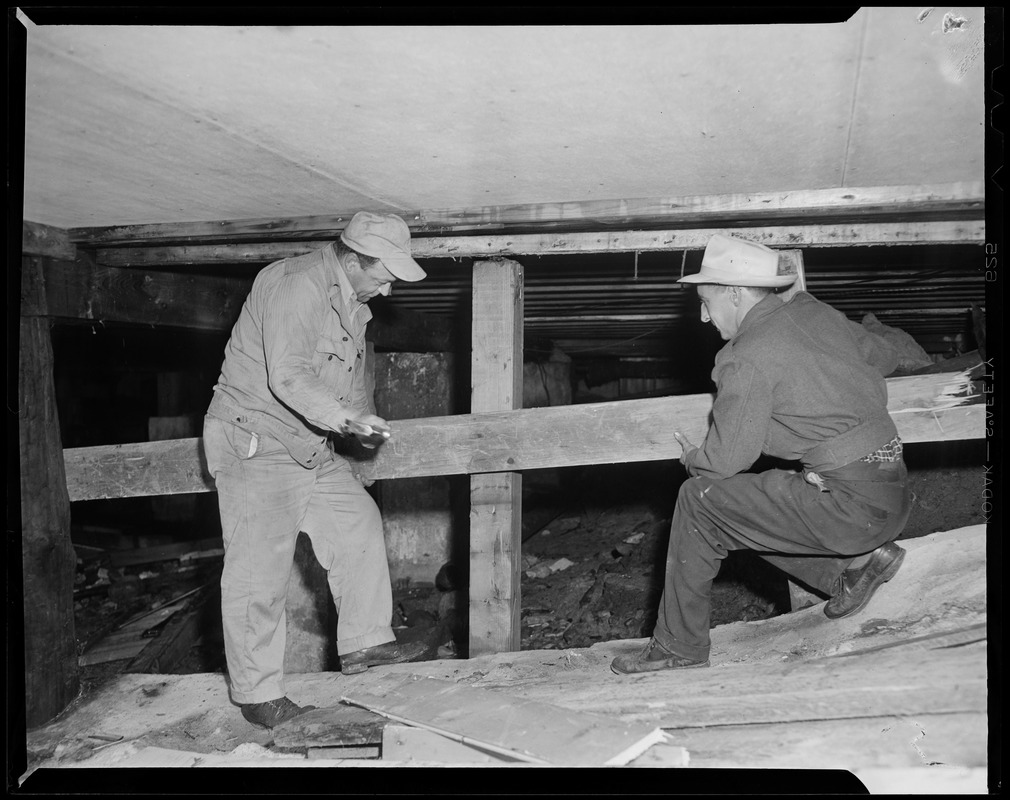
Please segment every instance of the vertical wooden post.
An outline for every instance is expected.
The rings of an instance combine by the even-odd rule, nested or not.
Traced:
[[[469,656],[520,650],[521,473],[494,473],[471,475],[469,607]],[[471,413],[519,409],[522,405],[523,351],[523,275],[521,265],[510,260],[475,262],[473,269]]]
[[[73,600],[76,559],[70,535],[70,508],[54,390],[52,349],[46,307],[41,258],[23,257],[22,278],[19,367],[19,442],[24,612],[26,725],[33,727],[49,722],[75,698],[79,687]]]

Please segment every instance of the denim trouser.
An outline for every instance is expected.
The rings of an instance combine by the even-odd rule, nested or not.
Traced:
[[[239,703],[260,703],[284,696],[283,669],[286,636],[285,603],[298,533],[303,530],[310,538],[314,554],[325,570],[338,614],[337,649],[339,655],[393,641],[391,586],[381,518],[378,508],[343,458],[327,456],[316,468],[306,469],[293,460],[280,442],[207,415],[204,426],[204,442],[209,471],[216,481],[225,553],[221,582],[224,643],[233,700]]]
[[[755,474],[745,473],[722,479],[692,477],[681,486],[672,523],[663,594],[653,637],[667,650],[682,657],[704,660],[710,655],[710,588],[729,549],[750,549],[811,588],[830,596],[832,584],[854,558],[898,537],[906,522],[911,508],[905,463],[899,462],[856,462],[835,470],[821,472],[824,491],[806,480],[803,473],[777,469]]]

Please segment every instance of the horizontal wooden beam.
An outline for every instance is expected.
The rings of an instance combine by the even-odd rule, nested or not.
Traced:
[[[718,228],[683,230],[535,234],[414,237],[410,243],[414,258],[489,258],[520,255],[546,255],[703,250],[714,233],[728,233],[773,247],[822,247],[983,243],[985,236],[984,220],[956,221],[798,225],[743,228]],[[96,260],[103,265],[127,267],[159,267],[207,264],[216,265],[262,263],[298,256],[325,246],[328,241],[316,241],[151,247],[105,248],[96,250]]]
[[[129,270],[95,265],[83,252],[74,262],[49,260],[44,265],[48,316],[71,320],[166,326],[200,330],[228,330],[235,323],[253,280],[245,278],[206,276],[143,270]]]
[[[23,221],[22,254],[72,260],[76,257],[76,246],[70,239],[66,230],[32,222]]]
[[[673,436],[674,426],[696,443],[704,439],[713,402],[710,394],[700,394],[394,421],[392,439],[372,453],[371,460],[355,462],[354,470],[363,477],[374,480],[444,475],[467,474],[676,459],[682,451]],[[214,487],[206,471],[201,438],[67,449],[64,452],[70,501],[211,491]],[[890,409],[902,438],[908,443],[982,438],[985,434],[985,405],[975,405],[919,410],[923,385],[942,386],[954,378],[941,374],[917,379],[889,379]]]
[[[514,228],[543,230],[659,226],[664,224],[691,225],[712,221],[769,220],[782,217],[808,220],[836,217],[847,220],[899,215],[984,215],[985,191],[981,181],[933,185],[822,189],[786,192],[586,201],[410,211],[399,212],[415,233],[445,233],[469,231],[503,231]],[[336,237],[348,222],[353,213],[288,218],[76,228],[68,232],[73,242],[90,247],[165,243],[186,244],[233,241],[270,242],[297,239],[327,239]]]
[[[82,251],[74,262],[46,260],[44,273],[47,306],[43,314],[57,319],[74,321],[152,325],[204,331],[230,331],[252,286],[253,278],[223,277],[98,266]],[[367,338],[380,349],[411,352],[445,352],[454,349],[452,321],[397,306],[393,300],[374,304],[374,317],[367,330]]]

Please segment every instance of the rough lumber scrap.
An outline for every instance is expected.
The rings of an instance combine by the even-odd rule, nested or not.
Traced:
[[[345,702],[363,707],[394,720],[435,732],[461,743],[517,760],[538,764],[597,766],[626,764],[655,744],[667,741],[661,730],[649,725],[625,724],[606,717],[575,711],[546,703],[526,701],[497,692],[430,678],[397,676],[378,682],[372,693],[352,690],[340,698]]]
[[[299,751],[311,748],[327,748],[381,745],[383,738],[383,730],[388,723],[387,718],[366,709],[351,705],[339,705],[330,707],[314,709],[273,728],[273,746],[280,751]]]
[[[649,252],[704,249],[713,234],[721,232],[729,233],[773,247],[816,247],[982,243],[985,239],[985,223],[981,219],[949,222],[916,222],[794,225],[745,228],[707,228],[680,230],[562,233],[419,237],[411,239],[411,253],[416,258],[490,258],[519,255]],[[267,263],[304,254],[329,244],[325,239],[315,241],[249,244],[187,245],[171,247],[131,247],[99,249],[95,257],[102,265],[128,267],[183,265]]]
[[[667,223],[687,224],[714,221],[752,220],[765,223],[772,219],[879,218],[883,216],[947,215],[951,218],[984,215],[986,194],[982,182],[960,182],[948,184],[870,187],[851,187],[783,192],[585,201],[421,210],[400,214],[415,233],[433,232],[506,230],[512,227],[547,229],[560,227],[611,226],[653,227]],[[335,238],[345,227],[352,214],[282,218],[75,228],[67,232],[72,241],[85,246],[167,243],[178,244],[219,241],[274,241],[313,238]]]
[[[681,449],[672,435],[674,422],[694,442],[705,438],[713,396],[699,394],[393,421],[393,438],[353,467],[361,476],[377,480],[410,477],[518,471],[532,469],[676,459]],[[70,501],[213,491],[213,482],[206,471],[201,438],[65,449],[64,456]],[[900,435],[906,443],[985,438],[985,405],[954,405],[970,398],[959,393],[964,373],[941,373],[935,375],[888,379],[889,405]]]

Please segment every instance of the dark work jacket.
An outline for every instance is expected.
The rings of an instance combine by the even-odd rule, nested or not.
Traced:
[[[736,335],[718,352],[712,374],[716,387],[712,425],[702,446],[686,455],[685,465],[692,476],[729,477],[749,468],[762,453],[785,460],[798,460],[810,471],[832,470],[855,461],[889,442],[897,433],[887,409],[887,391],[884,377],[897,367],[898,353],[885,341],[807,293],[799,292],[786,304],[776,294],[765,297],[746,314]]]

